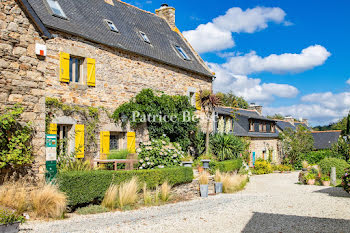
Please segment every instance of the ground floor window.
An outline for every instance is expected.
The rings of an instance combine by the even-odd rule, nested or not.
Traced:
[[[69,140],[70,142],[69,135],[69,131],[71,130],[71,126],[69,125],[57,125],[57,137],[58,141],[57,150],[58,154],[63,154],[68,152],[69,150]]]
[[[111,132],[110,135],[110,150],[116,150],[125,149],[124,146],[124,141],[125,133],[115,133]]]

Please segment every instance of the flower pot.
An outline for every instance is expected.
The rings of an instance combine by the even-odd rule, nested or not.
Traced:
[[[307,179],[307,184],[310,185],[314,185],[315,183],[315,179],[309,179],[308,181]]]
[[[330,186],[330,181],[322,181],[322,185],[325,186]]]
[[[208,197],[208,185],[200,185],[200,193],[201,197]]]
[[[201,161],[203,164],[203,168],[205,169],[209,169],[209,164],[210,160],[201,160]]]
[[[191,161],[183,161],[182,163],[184,167],[192,167],[193,162]]]
[[[16,223],[8,224],[4,224],[0,225],[0,232],[3,233],[18,233],[19,231],[19,224],[21,223],[17,222],[14,222]]]
[[[222,193],[223,185],[223,183],[221,182],[215,182],[215,193]]]

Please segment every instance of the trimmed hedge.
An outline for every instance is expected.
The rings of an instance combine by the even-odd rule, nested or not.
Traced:
[[[322,173],[325,175],[329,175],[331,172],[331,167],[335,167],[336,168],[336,172],[337,178],[341,178],[344,174],[345,173],[345,169],[349,168],[349,164],[344,160],[336,158],[326,158],[322,160],[318,164],[320,168]]]
[[[58,185],[61,191],[65,192],[68,197],[70,207],[71,206],[81,206],[93,203],[97,203],[101,202],[107,189],[111,183],[116,184],[129,180],[134,176],[136,176],[141,184],[146,181],[148,188],[154,188],[166,181],[168,181],[170,185],[175,185],[192,182],[193,178],[193,173],[192,168],[176,167],[178,168],[169,168],[149,170],[116,171],[108,171],[104,170],[96,171],[79,171],[60,173],[57,178]]]
[[[242,166],[243,164],[241,159],[236,159],[234,160],[230,160],[219,162],[215,161],[211,161],[209,165],[210,169],[210,173],[214,174],[216,170],[220,170],[220,172],[231,172],[239,170]]]

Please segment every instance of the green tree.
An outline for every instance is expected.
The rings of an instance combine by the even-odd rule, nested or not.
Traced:
[[[242,97],[237,96],[232,93],[233,92],[227,93],[218,92],[216,95],[220,100],[222,105],[226,106],[227,107],[231,107],[238,108],[247,109],[249,105],[247,101]]]
[[[334,155],[332,156],[346,160],[348,162],[349,162],[350,154],[350,144],[342,137],[341,136],[338,140],[338,142],[332,145],[332,149],[331,149]]]
[[[281,137],[283,149],[284,152],[286,157],[285,156],[286,162],[287,162],[293,165],[294,165],[301,160],[303,153],[307,153],[313,150],[314,141],[313,136],[312,136],[310,131],[304,126],[303,125],[299,125],[296,130],[290,129],[292,128],[287,128],[280,137]]]
[[[210,122],[211,120],[216,107],[220,105],[221,101],[212,91],[208,90],[201,90],[196,98],[196,101],[200,102],[201,106],[205,113],[207,119],[206,130],[206,148],[205,153],[208,157],[209,153],[209,149],[210,143],[209,144],[210,138],[210,128],[209,130]]]
[[[33,130],[29,124],[20,124],[19,119],[24,109],[18,106],[13,106],[15,107],[5,109],[4,113],[0,114],[0,168],[7,167],[17,168],[17,167],[31,163],[33,158],[31,142]]]

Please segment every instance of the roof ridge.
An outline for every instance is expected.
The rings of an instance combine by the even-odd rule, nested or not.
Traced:
[[[144,10],[140,8],[130,4],[122,1],[120,0],[114,0],[117,1],[130,7],[132,7],[143,12],[153,15],[159,17],[158,15],[152,12]]]
[[[234,107],[222,106],[221,105],[217,107],[228,108],[238,110],[249,111],[253,112],[257,112],[257,110],[253,109],[246,109]]]
[[[327,130],[325,131],[311,131],[311,133],[318,133],[331,132],[340,132],[343,130]]]

